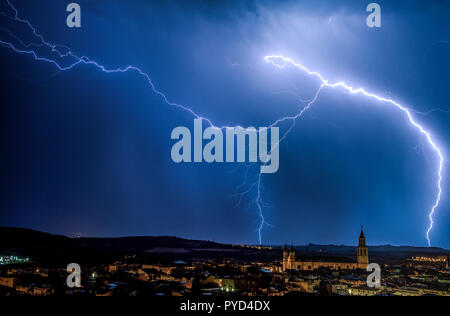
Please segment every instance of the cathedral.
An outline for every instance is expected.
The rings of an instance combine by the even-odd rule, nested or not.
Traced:
[[[361,232],[359,238],[358,246],[356,248],[357,259],[356,263],[348,262],[321,262],[295,261],[295,251],[292,246],[289,250],[286,245],[283,252],[283,271],[294,269],[303,270],[313,270],[321,268],[330,268],[334,270],[345,269],[355,270],[356,269],[366,269],[368,264],[369,264],[368,249],[363,231],[363,227],[361,227]]]

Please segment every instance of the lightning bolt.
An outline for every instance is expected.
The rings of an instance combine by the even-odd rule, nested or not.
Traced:
[[[188,112],[195,118],[206,122],[210,127],[222,130],[230,128],[245,128],[239,125],[235,126],[215,126],[209,118],[197,114],[191,107],[170,101],[168,97],[161,91],[157,89],[149,74],[138,67],[131,65],[121,68],[109,68],[96,61],[93,60],[86,56],[79,56],[72,51],[68,46],[49,42],[40,34],[30,21],[20,17],[18,11],[9,0],[4,0],[13,12],[13,17],[4,12],[0,12],[0,16],[4,17],[15,22],[19,22],[26,25],[31,31],[39,43],[25,43],[20,38],[7,28],[0,27],[0,31],[2,31],[19,43],[21,47],[16,46],[12,41],[0,40],[0,45],[10,49],[19,54],[30,55],[36,60],[46,62],[52,64],[60,71],[68,71],[82,64],[94,66],[105,73],[119,73],[134,72],[141,76],[148,84],[153,92],[161,98],[163,102],[170,106],[178,108]],[[261,175],[257,184],[258,194],[256,201],[259,211],[260,221],[260,225],[258,229],[259,243],[262,244],[261,235],[261,230],[264,225],[271,225],[266,222],[262,212],[261,187]],[[59,59],[41,56],[36,49],[46,48]]]
[[[39,39],[40,43],[38,44],[34,43],[26,44],[22,41],[8,29],[2,27],[0,29],[7,33],[13,38],[17,40],[24,48],[19,48],[11,42],[0,40],[0,45],[11,49],[17,53],[21,54],[25,54],[33,56],[35,60],[47,62],[53,64],[60,71],[68,71],[81,64],[90,65],[94,66],[106,73],[118,73],[135,72],[145,79],[154,93],[161,97],[161,99],[167,104],[179,108],[192,114],[195,118],[205,120],[210,126],[215,127],[209,119],[199,115],[190,108],[184,105],[169,101],[168,97],[164,93],[157,89],[149,75],[138,67],[130,65],[122,68],[109,68],[93,60],[86,56],[78,56],[67,46],[46,41],[42,35],[37,32],[36,28],[32,25],[30,21],[20,18],[18,14],[18,10],[13,6],[9,0],[5,0],[14,13],[14,17],[9,16],[4,12],[0,12],[0,15],[4,16],[9,19],[26,24],[32,32],[35,37]],[[29,48],[33,46],[48,48],[51,52],[56,54],[62,60],[58,61],[54,59],[40,56],[37,51]],[[72,60],[63,64],[64,58],[69,58]],[[223,129],[229,126],[218,127],[216,128]]]
[[[437,172],[437,183],[436,185],[438,190],[436,198],[428,214],[429,224],[426,234],[426,238],[429,246],[431,246],[431,243],[429,235],[433,227],[434,222],[433,217],[437,207],[439,206],[442,192],[442,188],[441,184],[442,180],[442,174],[444,162],[444,158],[440,148],[439,148],[429,132],[413,118],[410,110],[404,106],[389,98],[386,98],[369,92],[362,88],[354,88],[342,81],[331,83],[323,77],[320,73],[310,70],[303,65],[296,62],[291,58],[280,55],[271,55],[263,57],[267,62],[279,68],[284,68],[288,66],[292,66],[299,69],[309,75],[318,79],[321,84],[315,99],[317,99],[319,91],[322,87],[337,88],[341,88],[352,94],[362,95],[387,104],[392,106],[398,109],[405,114],[408,120],[425,138],[430,146],[436,154],[439,160],[439,164]],[[308,106],[303,109],[298,116],[292,118],[294,119],[297,118],[314,103],[314,99]],[[277,120],[277,122],[288,119],[293,119],[288,117]]]
[[[241,127],[237,126],[232,127],[226,126],[217,127],[207,118],[199,115],[194,110],[187,106],[170,101],[166,95],[161,91],[157,89],[150,76],[138,67],[130,65],[123,68],[109,68],[93,60],[86,56],[78,56],[67,46],[48,42],[36,29],[29,21],[19,17],[18,10],[13,6],[9,0],[5,0],[14,13],[12,17],[4,12],[0,12],[0,15],[14,21],[27,25],[39,42],[27,44],[22,41],[14,33],[7,29],[2,27],[0,30],[6,33],[13,39],[21,45],[20,49],[10,41],[0,40],[0,45],[10,49],[19,54],[31,55],[36,61],[43,61],[52,64],[60,71],[68,71],[81,64],[90,65],[95,67],[106,73],[119,73],[134,72],[144,78],[149,85],[152,91],[161,98],[164,103],[188,112],[198,119],[204,120],[213,128],[221,129]],[[432,148],[437,154],[439,158],[438,179],[437,185],[438,189],[438,194],[429,214],[430,224],[426,234],[428,245],[431,245],[429,234],[433,226],[433,215],[436,209],[439,205],[442,191],[441,184],[444,159],[441,151],[433,140],[429,132],[414,120],[409,110],[405,107],[390,99],[384,98],[368,92],[361,88],[355,89],[343,82],[331,83],[324,79],[322,75],[316,72],[311,71],[307,68],[291,59],[280,55],[271,55],[265,57],[266,62],[280,68],[284,68],[290,65],[300,69],[308,74],[317,78],[321,83],[313,98],[297,114],[280,118],[273,122],[269,127],[274,127],[285,121],[292,121],[291,125],[283,135],[275,146],[279,146],[280,142],[284,140],[295,125],[297,120],[317,101],[320,93],[324,87],[337,88],[342,88],[353,94],[361,94],[396,107],[404,112],[412,125],[418,129],[425,137]],[[262,191],[262,175],[260,172],[256,181],[250,188],[256,187],[257,193],[255,201],[259,213],[260,221],[258,228],[258,233],[259,243],[262,244],[262,230],[265,225],[270,225],[265,219],[263,214]],[[55,54],[60,59],[45,57],[42,56],[32,47],[49,49],[51,53]],[[267,164],[268,160],[263,163]]]
[[[446,113],[450,113],[450,110],[448,110],[440,108],[436,108],[426,111],[412,111],[415,113],[421,115],[427,116],[432,113],[437,112]]]

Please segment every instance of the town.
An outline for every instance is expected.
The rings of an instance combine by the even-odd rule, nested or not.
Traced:
[[[64,265],[56,265],[52,263],[39,264],[33,258],[13,256],[0,257],[0,296],[58,295],[81,296],[212,296],[291,296],[295,295],[374,296],[450,296],[450,279],[449,252],[442,249],[443,254],[431,254],[398,258],[397,252],[411,250],[398,247],[367,247],[364,233],[361,229],[357,247],[339,248],[339,253],[345,254],[337,256],[333,246],[310,245],[301,247],[273,246],[224,245],[206,242],[184,240],[171,237],[148,237],[147,243],[165,244],[166,248],[154,247],[142,253],[135,246],[136,254],[129,251],[112,262],[80,264],[80,287],[68,287],[67,280],[69,273]],[[379,262],[381,269],[381,283],[379,287],[369,287],[367,283],[368,273],[365,268],[369,262]],[[70,241],[80,241],[85,245],[89,243],[89,239],[77,238]],[[169,247],[172,242],[182,248]],[[111,245],[115,239],[106,241]],[[395,249],[395,256],[389,255]],[[135,242],[144,240],[137,237]],[[370,248],[375,253],[371,257]]]
[[[168,296],[208,295],[221,296],[233,295],[256,296],[313,295],[369,296],[378,295],[411,296],[427,295],[450,296],[450,275],[449,262],[448,258],[424,258],[420,261],[412,258],[402,263],[392,265],[386,264],[382,266],[382,286],[378,288],[369,288],[366,284],[367,272],[363,270],[334,270],[330,268],[320,268],[316,270],[296,270],[282,271],[281,263],[267,264],[259,262],[244,264],[230,260],[215,260],[188,262],[178,261],[168,264],[142,264],[132,263],[129,258],[109,264],[87,267],[81,271],[81,288],[67,288],[66,283],[67,273],[65,267],[57,268],[45,268],[32,265],[20,266],[16,264],[1,266],[0,287],[0,295],[81,295],[104,296],[125,295],[136,296],[145,295]]]

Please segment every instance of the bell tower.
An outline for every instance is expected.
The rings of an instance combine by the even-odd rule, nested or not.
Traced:
[[[295,256],[295,251],[293,246],[292,244],[289,251],[288,264],[288,269],[292,269],[294,268]]]
[[[289,254],[288,251],[287,246],[286,244],[283,250],[283,263],[282,261],[283,267],[283,271],[286,271],[288,268],[288,258]]]
[[[369,262],[368,251],[368,247],[366,246],[366,242],[365,237],[363,231],[363,226],[361,226],[361,232],[359,238],[359,242],[357,248],[357,263],[360,264],[368,264]]]

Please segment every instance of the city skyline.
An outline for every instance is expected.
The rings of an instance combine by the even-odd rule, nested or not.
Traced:
[[[389,246],[367,247],[365,231],[360,231],[357,246],[326,246],[310,245],[303,247],[273,247],[218,244],[210,241],[193,241],[170,237],[140,237],[120,239],[108,238],[81,238],[73,239],[27,230],[0,227],[0,296],[144,296],[155,299],[155,305],[165,304],[161,296],[171,297],[171,305],[186,309],[186,299],[196,305],[203,303],[206,295],[219,310],[225,301],[237,296],[243,301],[252,302],[255,296],[263,298],[270,304],[276,301],[275,296],[284,296],[283,304],[293,304],[287,297],[312,296],[449,296],[450,272],[450,250],[422,247],[397,247]]]

